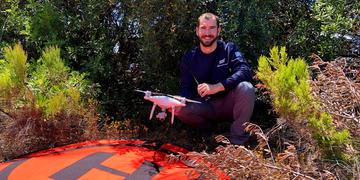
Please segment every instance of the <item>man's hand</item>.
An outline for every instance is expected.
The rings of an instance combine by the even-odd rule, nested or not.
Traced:
[[[198,93],[201,97],[203,97],[207,95],[210,95],[215,94],[221,91],[224,91],[225,89],[223,85],[221,83],[213,84],[201,83],[203,84],[199,84],[197,89]]]

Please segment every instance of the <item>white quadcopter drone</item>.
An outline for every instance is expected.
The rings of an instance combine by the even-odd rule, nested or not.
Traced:
[[[145,93],[144,99],[151,101],[153,104],[150,115],[149,120],[151,120],[153,116],[154,111],[157,105],[161,108],[162,112],[158,113],[156,116],[158,119],[163,120],[165,119],[167,115],[166,110],[167,109],[171,108],[172,114],[171,120],[171,124],[173,124],[174,120],[174,112],[176,107],[182,107],[186,106],[186,102],[198,103],[202,103],[201,102],[193,100],[187,99],[184,97],[171,95],[160,93],[153,92],[149,91],[135,90],[136,92],[140,92]]]

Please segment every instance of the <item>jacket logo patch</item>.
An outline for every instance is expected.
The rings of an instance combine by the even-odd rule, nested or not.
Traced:
[[[237,51],[235,53],[235,58],[230,61],[232,62],[238,60],[242,60],[243,58],[243,54],[241,52]]]
[[[235,56],[238,58],[242,57],[242,55],[238,50],[236,53],[235,51]]]
[[[219,60],[219,62],[217,66],[218,67],[224,66],[228,64],[228,62],[227,64],[224,57],[223,59]]]

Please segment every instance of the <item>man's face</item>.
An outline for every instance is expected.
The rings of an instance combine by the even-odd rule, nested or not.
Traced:
[[[216,19],[212,18],[211,19],[201,18],[199,24],[200,25],[196,27],[196,33],[199,39],[201,44],[205,47],[209,47],[213,45],[216,41],[219,35],[220,31],[220,27],[217,26],[217,24]]]

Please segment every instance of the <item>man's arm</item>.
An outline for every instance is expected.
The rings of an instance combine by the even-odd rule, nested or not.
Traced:
[[[252,73],[250,65],[247,62],[240,51],[239,51],[235,45],[232,46],[234,47],[228,51],[230,51],[229,60],[229,67],[231,70],[232,75],[226,79],[220,82],[224,87],[226,92],[236,87],[239,83],[244,81],[251,82],[252,80]]]

